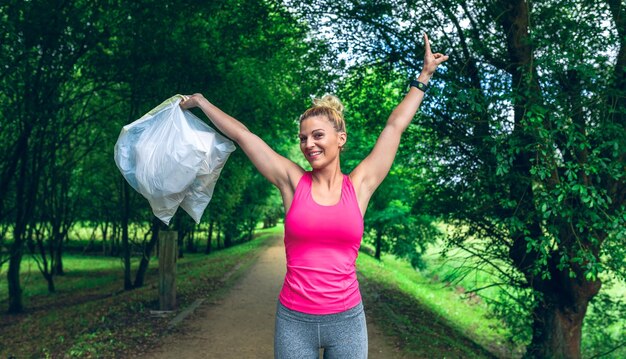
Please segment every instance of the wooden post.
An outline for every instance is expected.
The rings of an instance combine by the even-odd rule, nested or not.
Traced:
[[[174,310],[176,307],[176,270],[177,248],[177,241],[178,233],[175,231],[159,231],[159,296],[160,310]]]

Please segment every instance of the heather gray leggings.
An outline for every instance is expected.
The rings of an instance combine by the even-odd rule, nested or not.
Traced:
[[[338,359],[342,358],[357,359],[367,358],[368,343],[366,321],[362,304],[340,313],[325,315],[313,315],[299,312],[288,309],[279,302],[277,308],[274,344],[274,359],[302,359],[319,358],[319,349],[324,348],[324,359]]]

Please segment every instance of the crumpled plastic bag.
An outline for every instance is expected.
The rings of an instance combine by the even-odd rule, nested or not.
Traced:
[[[229,156],[235,149],[233,142],[218,133],[189,111],[184,110],[178,106],[183,96],[177,95],[168,99],[134,122],[123,127],[116,143],[114,151],[115,162],[124,177],[132,187],[148,200],[155,216],[167,225],[180,205],[198,224],[211,198],[221,171]]]

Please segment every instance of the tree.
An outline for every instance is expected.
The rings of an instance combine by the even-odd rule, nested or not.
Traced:
[[[243,197],[236,209],[239,224],[245,240],[252,240],[254,231],[260,220],[265,218],[268,210],[266,204],[270,197],[271,187],[267,185],[267,181],[259,172],[253,172],[249,182],[243,193]]]
[[[152,220],[150,231],[145,234],[151,238],[147,241],[147,245],[144,246],[140,263],[135,276],[135,280],[133,284],[133,288],[138,288],[143,287],[145,279],[146,272],[147,272],[151,256],[153,251],[157,245],[159,236],[159,232],[160,228],[164,227],[163,223],[155,216]]]
[[[124,256],[124,287],[130,289],[141,284],[155,237],[137,235],[137,228],[148,228],[152,216],[145,200],[131,190],[119,174],[112,160],[113,145],[122,126],[137,119],[164,99],[178,93],[201,92],[221,107],[241,120],[279,151],[285,152],[297,139],[286,135],[295,130],[294,121],[310,94],[327,84],[329,77],[319,70],[328,51],[323,42],[313,42],[308,36],[308,27],[283,6],[275,2],[248,0],[224,0],[207,2],[97,1],[72,0],[68,1],[9,1],[0,5],[0,114],[0,246],[8,248],[8,256],[0,258],[0,266],[8,263],[9,312],[23,311],[20,280],[20,264],[26,247],[35,252],[52,291],[54,285],[53,276],[62,272],[63,247],[75,222],[90,223],[102,233],[103,253]],[[270,183],[250,183],[251,165],[235,154],[222,175],[213,203],[221,199],[210,214],[219,236],[235,241],[243,229],[233,209],[244,208],[242,192],[247,187],[255,193],[248,200],[266,204]],[[135,247],[144,253],[142,267],[132,284],[130,260]],[[197,227],[191,223],[189,231],[195,232]],[[248,229],[253,221],[249,215]]]
[[[0,220],[5,221],[12,216],[12,242],[10,246],[7,279],[9,286],[9,312],[16,313],[23,311],[21,286],[19,276],[20,266],[27,234],[32,233],[37,208],[42,204],[39,197],[44,181],[43,175],[58,144],[48,141],[47,135],[53,131],[65,131],[81,125],[85,118],[81,116],[69,123],[61,110],[70,103],[79,102],[95,89],[66,92],[67,84],[75,73],[74,69],[84,57],[99,53],[99,45],[106,37],[100,22],[106,9],[102,7],[93,9],[86,1],[18,2],[13,1],[0,6],[0,25],[4,31],[0,57],[5,65],[0,76],[3,128],[0,145],[3,153],[0,158],[0,191],[10,195],[0,197]]]
[[[363,62],[393,64],[401,71],[419,69],[421,42],[418,37],[425,30],[430,33],[434,48],[452,57],[436,76],[418,124],[434,134],[415,146],[421,154],[413,160],[429,172],[432,208],[450,223],[457,224],[457,233],[448,238],[449,242],[472,253],[482,265],[491,266],[507,284],[503,293],[509,293],[509,311],[520,327],[519,333],[528,333],[527,357],[580,357],[583,322],[589,303],[598,293],[605,273],[625,280],[624,269],[626,216],[624,212],[626,150],[625,91],[626,42],[624,22],[626,7],[622,1],[610,0],[601,3],[582,0],[566,3],[556,2],[446,0],[434,3],[406,3],[391,1],[314,2],[303,6],[309,16],[334,16],[332,24],[346,51],[360,55]]]

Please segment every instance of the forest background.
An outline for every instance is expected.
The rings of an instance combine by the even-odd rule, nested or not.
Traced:
[[[120,129],[175,93],[202,92],[208,99],[244,123],[279,152],[299,162],[296,118],[310,103],[310,95],[337,94],[346,104],[349,144],[341,159],[347,173],[368,153],[393,107],[401,100],[409,80],[419,72],[423,53],[422,32],[430,34],[433,50],[451,56],[434,77],[423,108],[405,134],[392,171],[374,197],[367,212],[365,242],[373,246],[376,258],[386,251],[407,260],[418,270],[425,270],[424,252],[436,246],[444,255],[462,259],[449,280],[459,280],[479,272],[486,274],[470,289],[480,294],[497,287],[484,297],[498,317],[511,329],[513,341],[524,344],[528,357],[577,357],[619,352],[626,345],[624,300],[626,225],[626,4],[619,0],[592,1],[446,0],[430,3],[388,1],[311,1],[306,3],[242,0],[155,2],[151,1],[6,1],[0,7],[0,271],[6,280],[7,298],[1,301],[9,314],[25,311],[20,273],[23,257],[34,257],[51,293],[57,276],[63,275],[63,258],[79,228],[91,233],[90,251],[123,258],[124,290],[142,286],[146,269],[159,227],[145,201],[126,184],[111,158]],[[179,232],[180,251],[212,251],[207,241],[226,247],[250,237],[260,220],[271,226],[283,216],[278,193],[253,169],[241,151],[234,152],[223,171],[211,203],[199,226],[179,212],[170,226]],[[143,259],[133,280],[130,266],[133,255]]]

